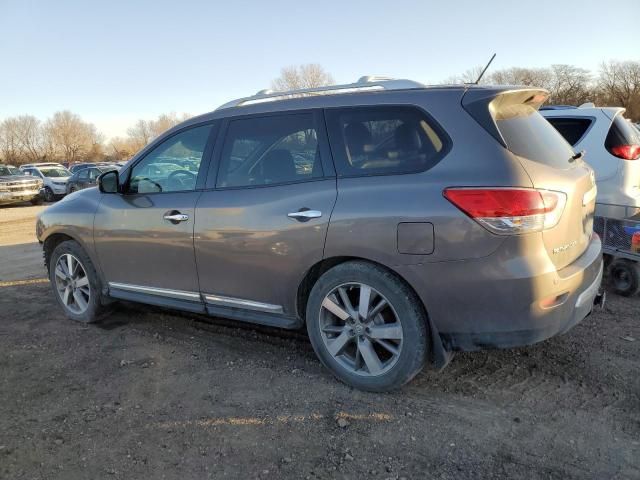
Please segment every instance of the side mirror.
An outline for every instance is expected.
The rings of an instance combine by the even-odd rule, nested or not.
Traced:
[[[111,194],[120,193],[119,182],[119,175],[117,171],[113,170],[114,171],[109,171],[102,174],[97,178],[97,182],[100,193]]]

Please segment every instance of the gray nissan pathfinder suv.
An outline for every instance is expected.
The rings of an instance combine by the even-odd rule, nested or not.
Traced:
[[[42,212],[36,226],[55,297],[69,318],[90,323],[102,317],[112,299],[121,299],[291,329],[306,326],[311,343],[322,363],[343,381],[360,389],[382,391],[399,387],[414,377],[426,363],[442,368],[454,352],[532,344],[568,330],[590,313],[598,298],[602,274],[601,241],[591,230],[596,193],[593,171],[537,111],[548,95],[541,89],[475,86],[429,87],[410,81],[365,77],[353,84],[280,93],[267,91],[235,101],[176,126],[139,152],[122,170],[103,173],[97,187],[77,192]]]

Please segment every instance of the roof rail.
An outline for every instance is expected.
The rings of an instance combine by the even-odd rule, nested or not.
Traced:
[[[589,102],[581,104],[578,108],[595,108],[595,104],[591,102]]]
[[[372,91],[389,90],[412,89],[425,88],[425,84],[410,80],[376,76],[363,76],[357,82],[349,84],[335,85],[284,91],[261,90],[253,96],[237,99],[226,103],[217,108],[217,110],[287,99],[323,95],[341,94]]]

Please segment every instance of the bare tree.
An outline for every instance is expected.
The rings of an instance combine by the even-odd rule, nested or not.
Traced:
[[[549,69],[543,68],[528,68],[515,67],[507,69],[499,70],[490,74],[488,81],[493,84],[510,85],[521,85],[539,87],[549,89],[552,83],[552,73]]]
[[[36,117],[29,115],[23,115],[15,118],[16,132],[19,143],[22,156],[29,162],[36,162],[42,159],[44,152],[44,137],[41,123]]]
[[[69,162],[77,161],[86,158],[97,143],[101,143],[102,137],[98,134],[94,125],[83,121],[79,116],[69,111],[61,111],[54,114],[52,118],[47,121],[45,125],[45,133],[49,138],[50,142],[55,146],[57,156]]]
[[[455,75],[449,77],[440,83],[447,85],[460,84],[469,84],[473,83],[477,80],[484,68],[484,66],[477,66],[467,70],[461,74]],[[485,84],[490,83],[489,77],[486,75],[480,80],[480,84]]]
[[[148,120],[140,119],[131,127],[127,131],[128,136],[127,143],[127,149],[133,148],[134,153],[142,148],[155,138],[174,126],[190,118],[189,114],[185,113],[178,115],[174,112],[167,114],[161,114],[154,120]]]
[[[598,83],[599,103],[621,106],[627,109],[627,116],[636,120],[640,117],[640,62],[633,61],[620,62],[616,61],[602,63]]]
[[[17,118],[6,118],[0,125],[0,154],[4,162],[11,164],[20,164],[22,158],[18,131],[19,131]]]
[[[280,76],[272,81],[272,89],[276,91],[284,91],[308,88],[313,88],[335,84],[333,77],[319,64],[304,64],[306,65],[290,66],[282,68]]]
[[[590,75],[588,70],[569,65],[559,64],[551,65],[551,79],[550,83],[547,87],[550,92],[550,103],[556,104],[575,105],[579,105],[589,100],[591,96],[590,87]]]
[[[148,121],[141,119],[134,123],[136,124],[127,130],[128,138],[131,143],[134,147],[136,151],[142,148],[149,143],[152,138],[153,137],[149,127]]]

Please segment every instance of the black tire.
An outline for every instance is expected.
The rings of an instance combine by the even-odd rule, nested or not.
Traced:
[[[311,343],[322,364],[326,367],[340,380],[349,385],[362,390],[381,392],[395,390],[407,383],[421,371],[426,361],[429,341],[426,313],[418,297],[404,282],[393,273],[378,265],[360,261],[351,261],[339,265],[329,270],[322,275],[311,290],[306,309],[306,324]],[[402,328],[402,346],[395,362],[388,371],[375,376],[364,376],[342,366],[328,350],[321,332],[321,314],[323,302],[326,296],[341,285],[359,283],[371,287],[384,297],[392,307]]]
[[[67,317],[75,321],[88,324],[98,322],[108,311],[106,305],[108,300],[102,297],[102,283],[90,258],[79,244],[76,241],[70,240],[61,243],[54,249],[49,260],[49,277],[54,296]],[[86,273],[90,294],[88,305],[85,311],[81,313],[75,313],[69,310],[65,304],[57,288],[55,269],[59,259],[66,254],[70,254],[78,260]]]
[[[30,201],[32,205],[41,205],[43,201],[40,195],[39,195],[35,197]]]
[[[55,202],[55,195],[51,189],[50,187],[45,187],[44,192],[44,201],[51,203],[50,202]]]
[[[614,259],[609,266],[609,278],[611,286],[617,294],[624,296],[634,296],[640,292],[640,263],[626,259]]]

